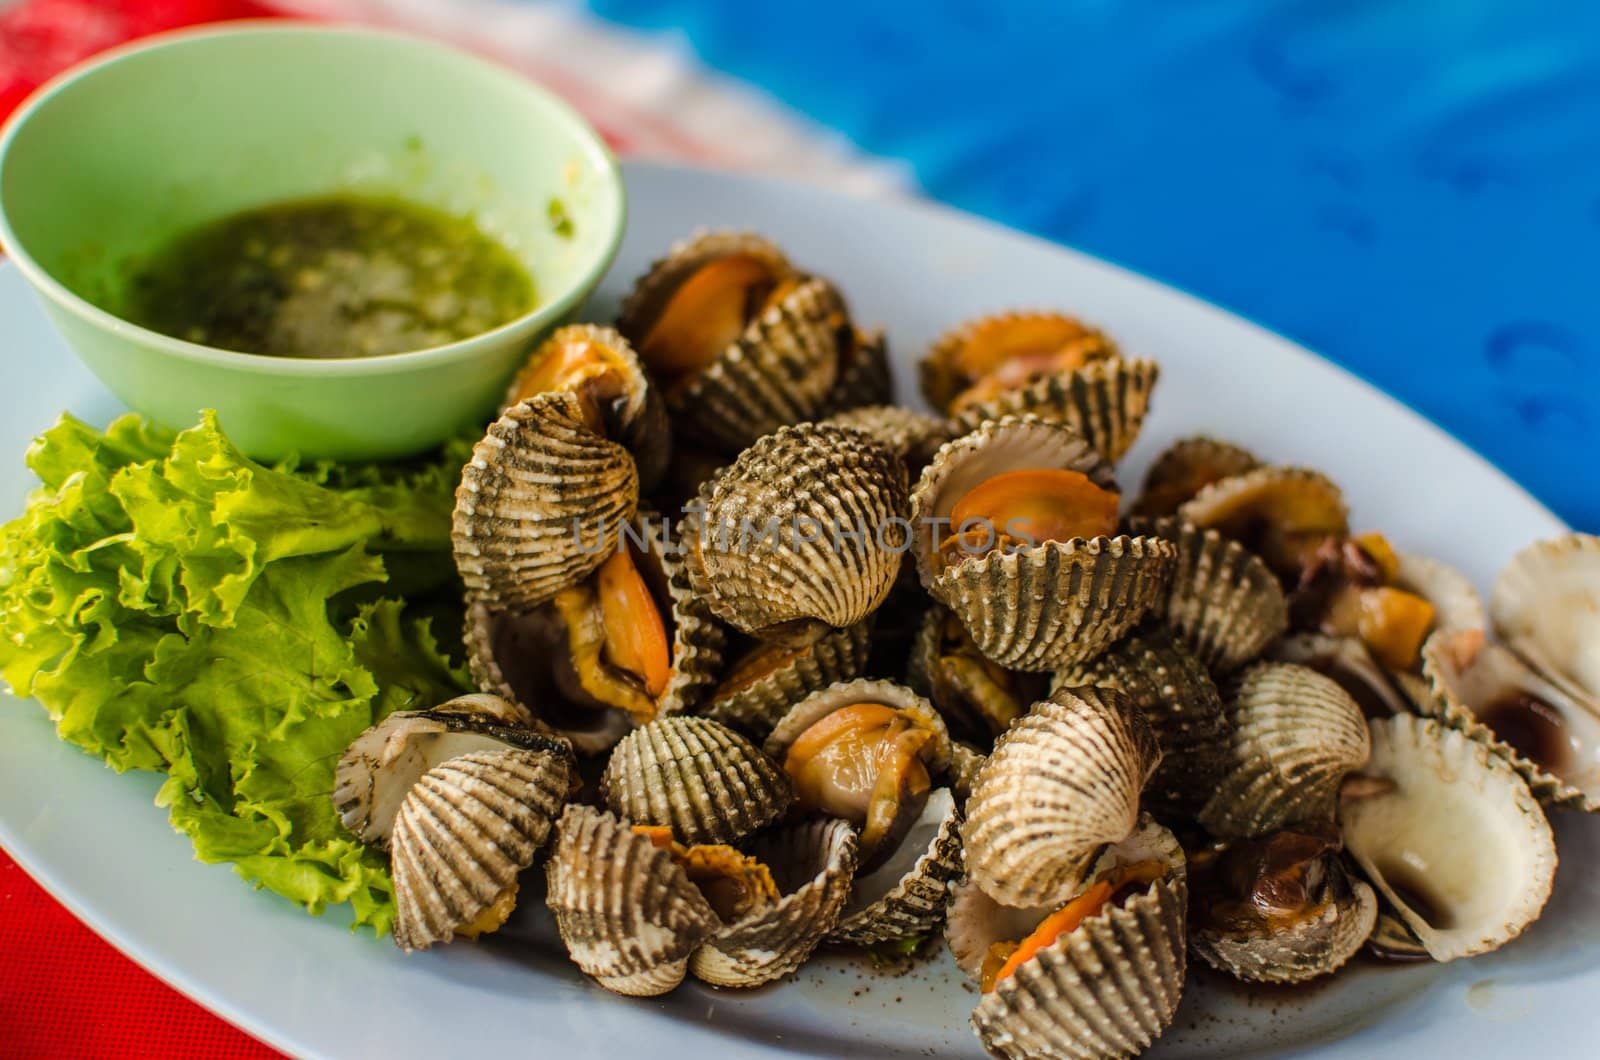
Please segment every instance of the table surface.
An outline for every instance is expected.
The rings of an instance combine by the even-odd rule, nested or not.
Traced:
[[[1242,3],[1219,0],[1014,0],[990,5],[963,0],[823,0],[752,8],[729,0],[595,0],[557,6],[685,52],[762,90],[873,156],[901,161],[925,194],[1121,263],[1228,307],[1318,350],[1411,404],[1493,460],[1579,529],[1600,530],[1600,468],[1591,462],[1600,421],[1600,303],[1593,295],[1600,245],[1600,6],[1579,1],[1527,5],[1475,0]],[[0,1056],[258,1056],[266,1051],[140,971],[78,924],[0,854]],[[0,0],[0,114],[55,68],[122,39],[193,21],[291,7],[435,27],[445,24],[446,0]],[[447,24],[461,30],[489,8],[462,0]],[[1251,385],[1230,375],[1227,350],[1217,350],[1217,385]],[[1094,316],[1063,290],[1058,304]]]

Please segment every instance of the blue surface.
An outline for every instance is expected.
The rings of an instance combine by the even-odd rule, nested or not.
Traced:
[[[1428,415],[1497,463],[1579,529],[1600,530],[1600,53],[1600,4],[1461,0],[1270,3],[1256,2],[1065,0],[816,0],[756,5],[744,0],[590,0],[596,14],[636,28],[683,33],[706,64],[752,82],[877,154],[906,159],[931,196],[1130,266],[1244,314],[1331,357]],[[1219,381],[1227,379],[1227,350],[1217,350]],[[1094,317],[1065,290],[1060,303]]]

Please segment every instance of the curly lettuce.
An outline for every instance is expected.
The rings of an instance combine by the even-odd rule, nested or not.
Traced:
[[[168,774],[157,798],[203,862],[232,862],[241,876],[317,912],[347,902],[357,923],[385,931],[395,911],[386,860],[341,828],[330,802],[335,762],[353,737],[392,710],[430,706],[465,689],[464,675],[439,646],[457,630],[433,630],[432,618],[449,615],[459,596],[448,549],[452,492],[465,453],[457,449],[415,465],[256,464],[233,447],[209,412],[198,426],[175,435],[128,415],[100,432],[67,415],[31,445],[26,462],[42,482],[20,517],[0,529],[0,675],[16,694],[42,702],[62,737],[120,770],[155,770]]]

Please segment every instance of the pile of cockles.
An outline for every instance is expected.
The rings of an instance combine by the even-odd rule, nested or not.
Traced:
[[[691,976],[722,988],[753,987],[791,975],[821,946],[906,946],[939,932],[978,992],[971,1023],[987,1050],[1002,1056],[1121,1056],[1144,1050],[1173,1020],[1191,956],[1247,982],[1295,983],[1334,973],[1365,946],[1388,957],[1450,962],[1511,942],[1542,912],[1557,862],[1547,810],[1600,806],[1600,540],[1577,534],[1535,544],[1510,560],[1486,604],[1460,572],[1351,525],[1341,487],[1316,470],[1280,465],[1212,437],[1178,440],[1153,462],[1136,497],[1125,496],[1115,468],[1143,427],[1160,369],[1079,320],[1054,312],[1001,312],[954,327],[920,360],[925,412],[893,405],[884,336],[855,326],[841,292],[756,235],[711,232],[680,243],[638,280],[612,326],[564,326],[533,352],[462,475],[454,517],[455,558],[467,590],[465,652],[479,693],[381,720],[344,755],[334,799],[349,830],[390,852],[398,912],[393,937],[407,951],[494,931],[509,916],[528,868],[542,862],[546,902],[574,963],[607,990],[659,996]]]

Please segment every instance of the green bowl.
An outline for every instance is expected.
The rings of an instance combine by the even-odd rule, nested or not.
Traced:
[[[522,357],[545,332],[573,316],[606,271],[620,243],[625,221],[624,191],[616,162],[598,135],[565,103],[509,70],[436,44],[385,32],[288,24],[255,24],[171,35],[110,54],[57,80],[29,100],[0,133],[0,239],[73,349],[106,386],[128,405],[171,427],[191,426],[203,408],[216,408],[229,436],[252,456],[271,460],[291,453],[340,459],[382,459],[417,452],[490,415]],[[249,207],[334,192],[395,195],[473,219],[523,261],[534,281],[539,305],[527,315],[477,337],[420,351],[348,360],[269,357],[226,351],[171,338],[129,323],[100,307],[119,305],[129,265],[181,231]],[[551,221],[551,201],[559,201],[572,225],[564,236]]]

